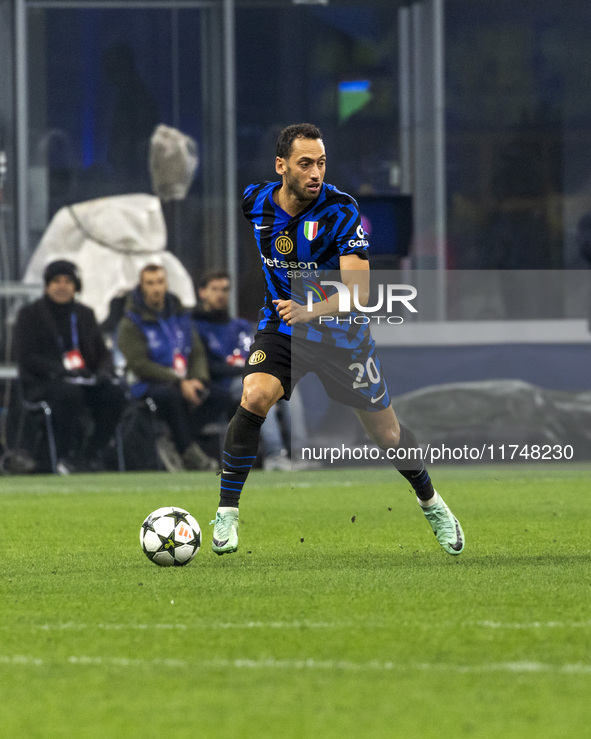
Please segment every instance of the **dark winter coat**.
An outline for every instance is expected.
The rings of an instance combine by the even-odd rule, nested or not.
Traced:
[[[180,384],[180,379],[173,368],[173,359],[175,350],[181,353],[187,361],[187,378],[200,380],[206,384],[210,378],[206,351],[197,332],[192,326],[191,319],[176,296],[171,293],[166,294],[164,310],[158,313],[146,306],[141,290],[137,287],[128,297],[125,307],[125,314],[119,325],[117,340],[117,346],[124,356],[130,373],[130,388],[134,397],[141,397],[146,391],[148,383],[165,383]]]
[[[78,347],[84,360],[88,373],[93,375],[104,374],[112,375],[113,368],[111,355],[104,342],[93,311],[90,307],[75,301],[64,305],[55,303],[46,295],[36,301],[23,307],[18,314],[15,330],[13,347],[21,382],[26,395],[38,394],[49,381],[67,377],[70,373],[66,369],[63,362],[64,353]],[[70,315],[75,312],[79,346],[74,348],[70,326]]]

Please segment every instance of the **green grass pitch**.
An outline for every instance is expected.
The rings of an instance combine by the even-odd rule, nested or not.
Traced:
[[[0,733],[7,737],[230,737],[234,739],[319,738],[560,737],[588,737],[591,718],[591,505],[588,465],[433,468],[435,484],[463,524],[468,546],[458,559],[442,552],[402,478],[388,469],[333,470],[316,473],[252,473],[242,500],[239,553],[218,558],[209,549],[219,478],[205,473],[3,478],[0,487],[1,572],[0,629]],[[195,560],[185,568],[157,568],[139,550],[139,528],[146,514],[165,504],[186,507],[201,524],[205,540]]]

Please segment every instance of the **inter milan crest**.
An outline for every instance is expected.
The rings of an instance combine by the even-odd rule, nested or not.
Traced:
[[[249,363],[251,365],[259,364],[266,359],[266,353],[261,350],[257,350],[250,356]]]
[[[287,234],[289,232],[285,231],[280,233],[275,242],[275,247],[278,252],[284,255],[290,253],[293,249],[293,243]]]

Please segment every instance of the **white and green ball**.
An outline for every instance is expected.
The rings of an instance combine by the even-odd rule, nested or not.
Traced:
[[[197,520],[187,511],[181,508],[169,506],[160,508],[151,513],[144,521],[140,530],[140,542],[143,550],[147,557],[157,565],[165,567],[186,565],[193,559],[199,550],[201,543],[201,531]]]

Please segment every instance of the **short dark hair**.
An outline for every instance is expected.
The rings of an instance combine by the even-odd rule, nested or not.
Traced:
[[[301,123],[288,126],[281,131],[278,138],[276,152],[277,157],[284,158],[288,158],[291,152],[293,142],[296,138],[307,139],[322,139],[322,132],[317,126],[307,123]]]
[[[139,276],[141,280],[145,273],[150,273],[158,271],[164,271],[166,274],[166,269],[163,264],[159,264],[155,262],[151,262],[143,266],[140,271]]]
[[[231,280],[230,274],[225,270],[220,269],[218,270],[211,270],[205,273],[199,282],[198,287],[202,289],[207,287],[211,281],[223,279]]]

